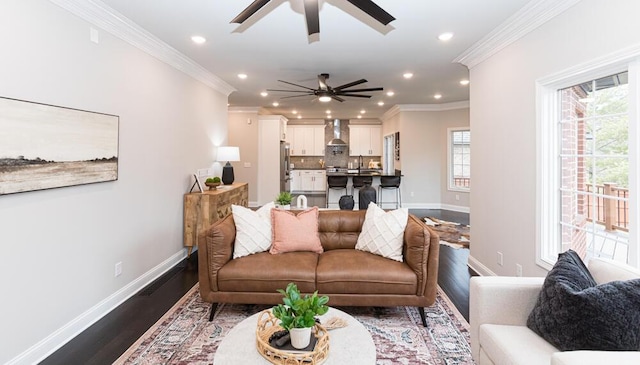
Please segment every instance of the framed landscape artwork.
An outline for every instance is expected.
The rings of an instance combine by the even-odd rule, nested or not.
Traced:
[[[117,116],[0,97],[0,195],[69,186],[118,180],[118,143],[119,117]]]

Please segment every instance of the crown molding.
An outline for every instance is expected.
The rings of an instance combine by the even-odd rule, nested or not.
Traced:
[[[437,112],[461,109],[466,109],[470,107],[470,101],[461,101],[459,102],[455,102],[439,104],[399,104],[395,105],[382,115],[381,120],[384,121],[388,120],[393,117],[397,114],[401,112]]]
[[[229,107],[228,109],[228,113],[246,113],[257,114],[261,111],[261,107]]]
[[[207,70],[174,48],[170,46],[99,0],[48,0],[62,8],[145,52],[150,55],[201,82],[215,90],[228,96],[236,89]]]
[[[531,1],[495,29],[473,45],[451,62],[460,63],[471,69],[508,46],[576,4],[582,0],[535,0]]]

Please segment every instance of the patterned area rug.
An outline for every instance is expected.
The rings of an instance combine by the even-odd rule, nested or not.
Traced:
[[[352,315],[366,327],[371,334],[377,350],[377,365],[414,364],[451,365],[474,364],[471,355],[469,341],[469,326],[439,287],[436,304],[425,309],[428,327],[422,326],[419,314],[415,307],[339,307],[339,309]],[[268,307],[259,305],[220,304],[213,322],[208,322],[208,312],[211,304],[201,301],[197,285],[189,292],[113,364],[212,364],[219,344],[227,333],[240,321]]]
[[[424,222],[437,232],[440,238],[440,243],[455,248],[469,248],[470,244],[470,226],[458,223],[441,220],[433,217],[425,217]]]

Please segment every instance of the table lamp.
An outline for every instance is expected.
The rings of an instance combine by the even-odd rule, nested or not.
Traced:
[[[223,168],[222,176],[221,180],[225,185],[229,185],[233,183],[234,179],[234,175],[233,166],[229,163],[232,161],[240,161],[239,147],[233,146],[222,146],[218,148],[217,160],[222,162],[227,161]]]

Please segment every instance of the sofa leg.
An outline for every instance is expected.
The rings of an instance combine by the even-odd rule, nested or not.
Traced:
[[[423,326],[426,327],[427,327],[426,319],[424,309],[424,307],[417,307],[422,321]]]
[[[218,303],[212,303],[209,319],[209,322],[213,321],[213,319],[215,314],[216,308],[217,310]]]

